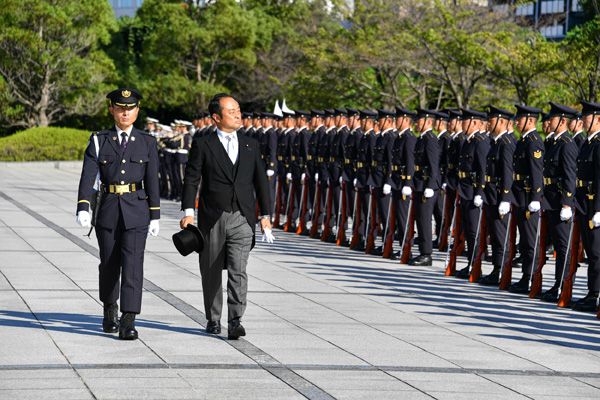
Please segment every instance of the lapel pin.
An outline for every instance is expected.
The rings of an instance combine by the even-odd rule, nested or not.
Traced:
[[[111,139],[116,140],[116,136],[115,136]]]
[[[131,136],[131,141],[135,141],[136,138],[133,136]]]

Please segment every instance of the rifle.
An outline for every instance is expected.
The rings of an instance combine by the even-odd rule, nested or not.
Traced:
[[[485,251],[485,247],[487,239],[487,226],[486,219],[484,216],[485,212],[483,209],[483,204],[482,204],[479,215],[479,219],[478,223],[477,234],[475,240],[477,252],[475,257],[475,251],[473,254],[473,268],[469,278],[469,282],[478,282],[481,276],[482,272],[482,258]],[[477,239],[480,241],[477,244]]]
[[[565,255],[565,261],[564,261],[562,273],[560,277],[560,282],[559,287],[561,291],[561,296],[562,294],[562,286],[564,281],[564,277],[567,264],[567,260],[569,260],[570,256],[571,248],[573,240],[574,220],[574,215],[569,222],[570,227],[569,228],[569,232],[567,248]]]
[[[454,238],[452,249],[448,248],[446,268],[445,275],[450,276],[454,276],[456,273],[456,266],[457,256],[462,253],[462,249],[464,248],[464,239],[461,233],[461,215],[460,208],[458,203],[459,199],[458,190],[457,195],[455,206],[455,224],[454,229],[451,233]]]
[[[390,216],[388,220],[389,220],[390,227],[388,231],[389,233],[385,238],[384,243],[384,247],[382,257],[388,259],[393,251],[393,241],[396,228],[395,225],[396,222],[395,217],[395,206],[393,203],[393,197],[390,200],[391,207],[388,212]],[[409,217],[407,214],[407,220]]]
[[[286,222],[283,230],[286,232],[290,230],[292,222],[292,215],[294,210],[295,194],[295,190],[293,180],[290,183],[290,187],[288,191],[288,201],[286,206],[286,210],[284,215],[286,215]]]
[[[312,210],[313,210],[311,217],[312,223],[311,230],[309,236],[312,239],[318,232],[319,227],[318,224],[318,219],[321,213],[320,205],[321,197],[321,187],[319,184],[318,180],[315,180],[315,197]]]
[[[384,250],[386,245],[387,239],[387,235],[390,223],[391,214],[391,210],[392,202],[391,195],[390,193],[390,198],[388,204],[387,215],[386,222],[382,238],[382,250]]]
[[[446,202],[447,194],[445,190],[441,190],[442,194],[442,214],[440,223],[440,227],[436,226],[436,230],[438,245],[438,250],[439,248],[439,243],[441,242],[441,238],[443,234],[443,229],[445,224],[446,208]]]
[[[571,237],[572,239],[572,244],[570,257],[570,267],[568,276],[564,279],[564,283],[559,300],[558,306],[564,308],[569,307],[569,303],[572,298],[572,292],[577,270],[578,266],[579,246],[581,242],[580,230],[578,220],[574,212],[572,223],[573,232]]]
[[[346,214],[347,201],[345,188],[345,184],[343,182],[340,186],[340,198],[338,210],[337,226],[336,239],[336,245],[340,245],[341,243],[345,241],[345,228],[344,228],[347,219]]]
[[[450,204],[450,199],[445,191],[444,196],[444,207],[443,222],[441,225],[443,229],[441,237],[439,241],[439,251],[443,251],[444,248],[448,246],[448,239],[449,233],[448,233],[450,226],[453,226],[453,222],[449,226],[449,219],[444,216],[449,215]],[[454,219],[454,209],[453,213],[452,222]]]
[[[306,198],[308,194],[306,190],[306,181],[301,179],[300,182],[302,187],[301,191],[300,202],[298,210],[297,230],[296,234],[302,233],[306,228],[306,222],[305,220],[307,209],[305,196]]]
[[[509,253],[508,258],[502,266],[501,277],[501,281],[499,287],[500,290],[507,290],[511,284],[512,276],[512,262],[514,258],[516,251],[516,241],[517,223],[515,218],[512,218],[512,211],[509,215],[509,220],[507,224],[507,232],[505,238],[505,243],[503,253],[503,262],[506,251],[507,240],[509,242]]]
[[[410,258],[410,254],[411,242],[414,236],[414,218],[413,199],[411,195],[408,208],[405,228],[402,241],[400,245],[400,253],[399,255],[400,263],[406,264]]]
[[[274,209],[275,215],[273,219],[273,227],[275,227],[279,225],[279,216],[281,204],[280,189],[279,181],[279,177],[275,177],[276,180],[275,185],[275,205]]]
[[[364,244],[366,248],[368,245],[368,240],[369,224],[371,219],[372,203],[372,194],[370,189],[369,191],[369,196],[367,214],[365,225],[364,239],[365,243]]]
[[[102,201],[102,184],[100,180],[100,172],[98,171],[96,176],[95,189],[90,199],[90,204],[89,211],[91,215],[90,228],[86,237],[90,238],[91,232],[95,227],[97,222],[97,218],[100,208]],[[97,160],[99,159],[99,142],[97,136],[97,132],[93,132],[93,137],[95,148]]]
[[[539,239],[540,253],[538,267],[532,277],[533,281],[530,291],[529,297],[534,298],[538,297],[542,290],[542,269],[546,262],[546,213],[541,211],[540,212],[540,235]]]
[[[333,191],[331,188],[331,182],[329,182],[326,193],[326,200],[325,205],[327,211],[323,220],[324,224],[321,237],[321,241],[325,241],[330,235],[330,221],[332,212],[331,211],[333,203],[332,199],[333,195]]]
[[[358,243],[360,234],[359,233],[359,227],[361,222],[360,219],[361,219],[360,215],[361,213],[357,210],[360,210],[362,206],[360,200],[359,192],[356,192],[355,195],[353,210],[353,217],[352,236],[351,240],[350,247],[355,247]]]
[[[532,266],[532,270],[535,263],[536,257],[536,253],[538,249],[540,242],[541,227],[541,223],[542,219],[540,214],[538,220],[536,234],[536,238],[535,238],[533,255]],[[532,273],[530,279],[531,280],[533,280],[533,277],[535,273]],[[537,273],[537,268],[536,271]]]
[[[364,253],[369,254],[374,247],[375,241],[375,233],[378,227],[377,205],[375,201],[371,201],[374,195],[374,190],[371,190],[371,194],[370,201],[371,208],[370,212],[371,216],[371,227],[368,234],[366,241],[366,249]]]

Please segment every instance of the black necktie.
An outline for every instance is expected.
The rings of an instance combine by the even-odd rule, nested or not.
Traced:
[[[127,134],[124,132],[122,132],[121,137],[122,135],[121,146],[122,153],[124,153],[126,149],[127,145]]]

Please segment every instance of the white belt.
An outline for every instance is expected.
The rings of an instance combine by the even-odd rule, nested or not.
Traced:
[[[180,149],[175,151],[178,153],[183,154],[188,154],[188,150],[184,149]]]
[[[169,153],[176,153],[176,150],[170,149],[164,149]]]

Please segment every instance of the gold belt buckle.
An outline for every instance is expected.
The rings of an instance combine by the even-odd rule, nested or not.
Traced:
[[[125,193],[129,193],[130,192],[129,187],[129,185],[115,185],[115,193],[121,195]]]

